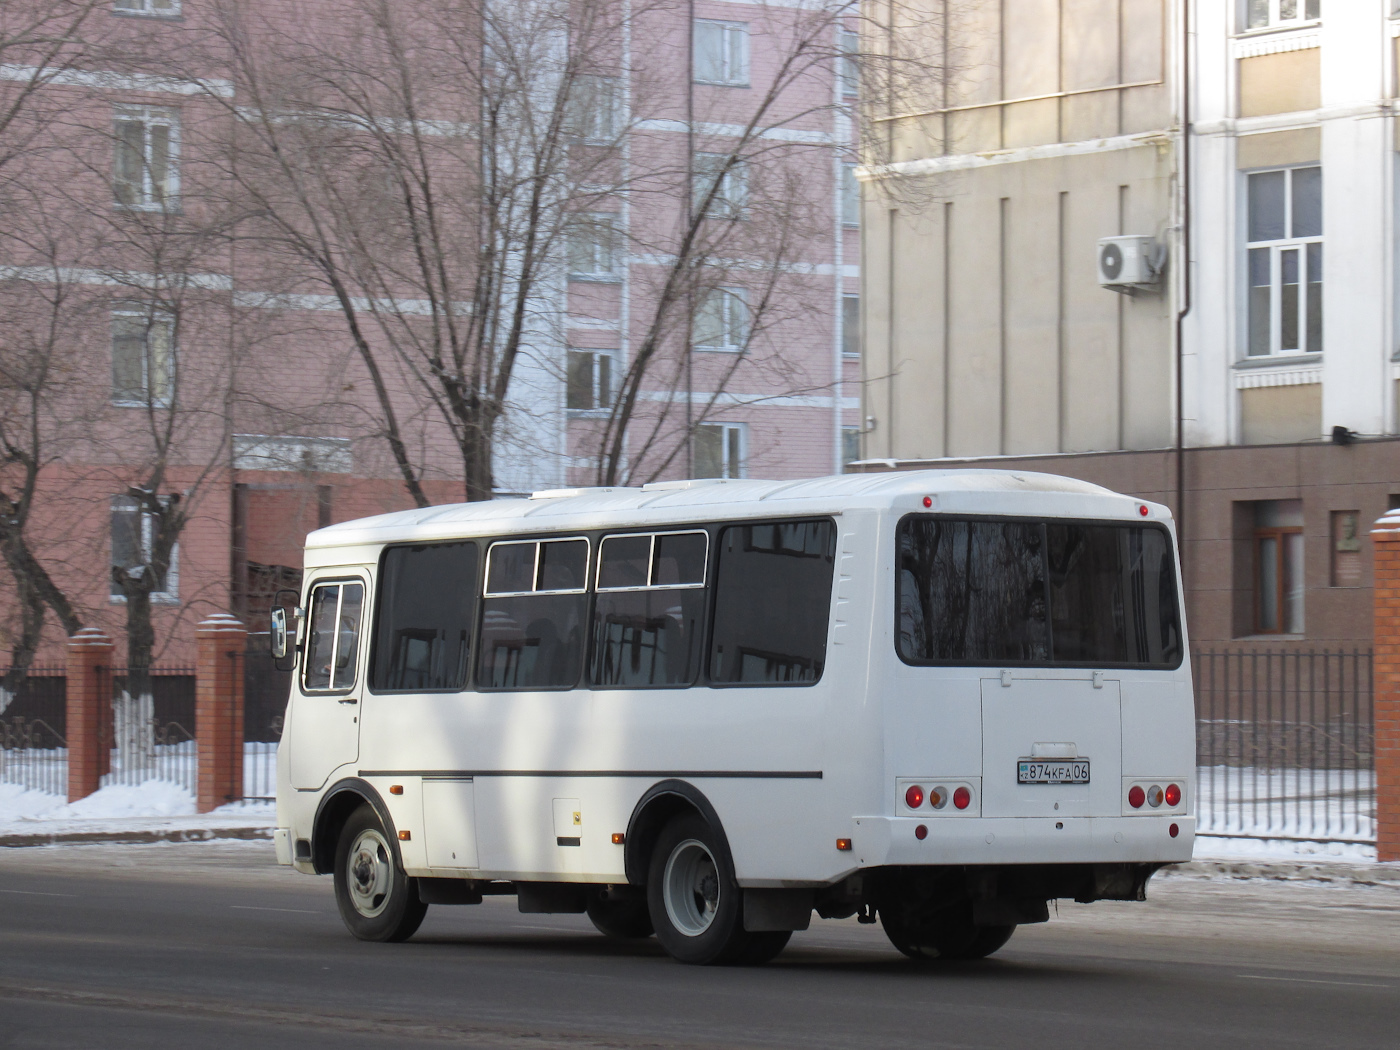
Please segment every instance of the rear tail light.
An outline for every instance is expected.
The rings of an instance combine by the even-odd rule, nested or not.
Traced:
[[[929,796],[929,800],[932,807],[936,809],[941,809],[945,808],[949,800],[949,792],[946,787],[939,786],[931,789]]]
[[[1149,805],[1153,808],[1160,807],[1163,801],[1163,789],[1158,785],[1155,784],[1147,789],[1147,800]]]
[[[1164,797],[1166,804],[1170,807],[1174,807],[1180,804],[1181,798],[1181,790],[1179,786],[1175,784],[1169,784],[1164,793]]]
[[[907,806],[912,809],[917,809],[922,806],[924,799],[924,792],[922,787],[917,785],[912,785],[906,790],[905,797],[905,801]]]
[[[971,792],[965,787],[958,787],[953,794],[953,803],[956,808],[960,810],[967,809],[971,801]]]
[[[1130,788],[1128,795],[1128,800],[1131,807],[1135,809],[1141,808],[1145,801],[1145,792],[1141,786],[1135,785]]]

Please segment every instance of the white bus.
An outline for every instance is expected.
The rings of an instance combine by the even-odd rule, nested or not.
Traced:
[[[1144,900],[1147,880],[1164,863],[1190,859],[1194,832],[1194,712],[1173,527],[1167,509],[1075,480],[1024,472],[950,470],[841,476],[793,482],[693,481],[537,493],[530,498],[413,510],[335,525],[310,534],[293,640],[285,609],[274,609],[274,647],[298,659],[278,760],[277,857],[302,872],[332,874],[341,915],[356,938],[391,941],[412,936],[430,904],[478,904],[486,894],[515,894],[521,912],[585,912],[604,935],[657,938],[671,956],[688,963],[766,962],[817,916],[880,921],[893,945],[912,958],[975,958],[997,951],[1018,924],[1047,921],[1049,900]]]

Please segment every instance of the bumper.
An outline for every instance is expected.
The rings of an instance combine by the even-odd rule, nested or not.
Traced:
[[[860,866],[965,864],[969,865],[1144,862],[1178,862],[1191,860],[1196,821],[1193,815],[1169,817],[1105,817],[938,819],[894,817],[859,817],[854,820],[852,849]],[[927,828],[927,836],[921,841],[914,832],[921,824]],[[1170,835],[1171,825],[1177,825],[1177,836]]]
[[[287,828],[277,828],[274,832],[273,840],[278,864],[289,866],[293,864],[293,854],[291,836],[291,830]]]

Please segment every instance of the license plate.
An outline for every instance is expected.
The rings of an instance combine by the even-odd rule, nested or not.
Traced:
[[[1090,782],[1090,764],[1088,760],[1042,761],[1044,760],[1018,760],[1018,784],[1084,784]]]

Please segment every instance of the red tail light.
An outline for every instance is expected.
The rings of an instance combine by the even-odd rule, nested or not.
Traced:
[[[906,790],[905,801],[907,806],[912,809],[917,809],[923,804],[924,798],[924,792],[921,786],[913,785]]]
[[[1128,795],[1128,800],[1131,807],[1135,809],[1141,808],[1145,801],[1145,792],[1141,786],[1135,785],[1130,788]]]
[[[971,792],[965,787],[958,787],[953,794],[953,802],[956,808],[960,810],[965,810],[970,805],[971,799]]]
[[[1179,786],[1175,784],[1169,784],[1165,790],[1164,797],[1166,804],[1170,807],[1174,807],[1180,804],[1181,798],[1181,790]]]

